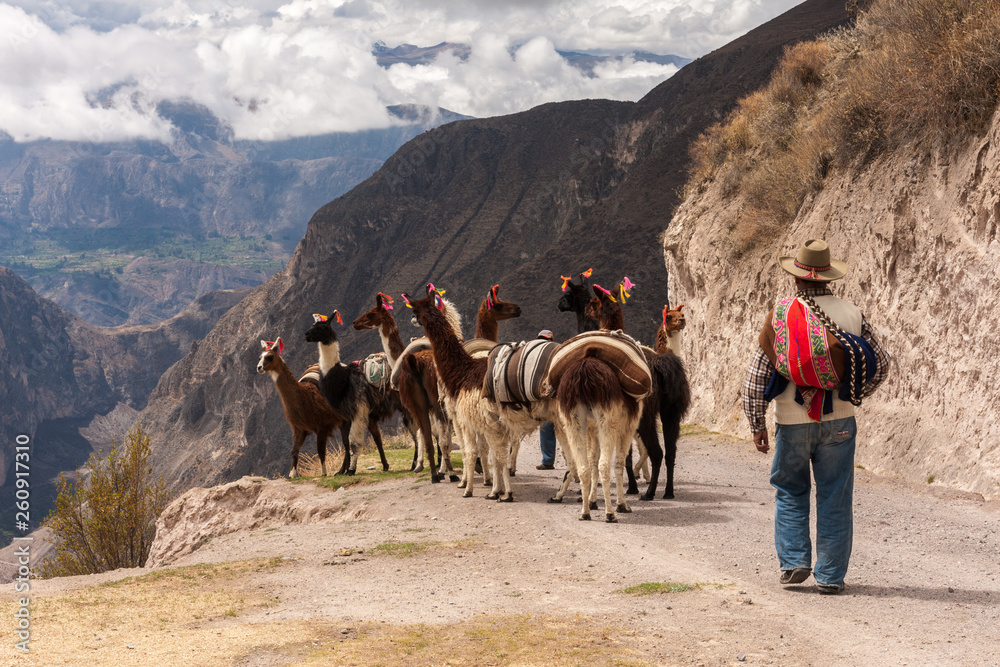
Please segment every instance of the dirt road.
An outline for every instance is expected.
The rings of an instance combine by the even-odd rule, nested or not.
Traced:
[[[280,567],[250,569],[231,585],[271,601],[224,616],[130,636],[108,628],[94,650],[109,664],[173,664],[166,646],[204,631],[218,644],[203,664],[283,665],[315,661],[336,664],[558,664],[1000,665],[1000,505],[930,485],[912,485],[857,470],[854,554],[843,595],[819,596],[812,583],[782,589],[772,542],[773,493],[767,483],[770,455],[757,454],[749,443],[708,433],[684,435],[679,446],[676,500],[631,501],[634,511],[613,524],[577,521],[578,504],[548,505],[563,470],[539,472],[537,439],[523,443],[513,505],[490,502],[479,485],[474,499],[463,499],[453,484],[434,485],[407,480],[341,490],[344,512],[331,524],[261,528],[220,536],[175,565],[282,557]],[[86,578],[38,583],[33,594],[57,598],[90,581]],[[639,596],[621,591],[639,584],[670,584],[679,591]],[[229,646],[225,643],[237,630],[251,636]],[[53,655],[66,656],[72,647],[52,645]],[[490,634],[506,637],[499,648],[487,642]]]

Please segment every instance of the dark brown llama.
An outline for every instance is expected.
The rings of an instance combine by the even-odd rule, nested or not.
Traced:
[[[667,352],[662,352],[643,346],[642,350],[653,376],[652,394],[644,400],[642,416],[636,431],[643,446],[636,469],[642,465],[642,458],[648,455],[651,465],[651,471],[646,492],[639,498],[646,501],[654,499],[662,465],[666,463],[666,477],[663,499],[674,499],[674,474],[681,421],[690,407],[690,388],[682,360],[669,349],[670,334],[682,330],[685,322],[679,307],[672,311],[664,307],[663,322],[657,333],[657,348],[666,345]],[[595,298],[589,306],[592,314],[600,320],[602,329],[624,328],[624,321],[620,306],[611,300]],[[631,451],[626,464],[629,483],[628,493],[637,494],[636,470],[631,466]],[[659,416],[663,433],[663,446],[661,447],[656,425]]]
[[[313,382],[297,380],[280,356],[283,349],[283,343],[280,337],[273,341],[261,341],[262,351],[256,370],[261,374],[268,373],[273,380],[281,400],[285,416],[293,435],[292,462],[289,477],[293,478],[299,476],[297,467],[300,450],[307,436],[315,432],[318,456],[321,463],[323,476],[328,475],[325,462],[327,441],[334,431],[344,426],[345,420],[336,414]]]
[[[402,405],[414,421],[423,443],[423,450],[416,446],[411,470],[418,473],[423,470],[423,456],[417,456],[421,451],[429,457],[429,466],[434,467],[432,435],[436,433],[441,451],[440,475],[448,474],[451,481],[458,481],[450,456],[450,426],[438,394],[437,377],[430,349],[407,355],[415,358],[413,364],[407,363],[401,368],[396,380]],[[389,363],[395,367],[405,348],[394,317],[390,312],[393,301],[388,295],[377,293],[375,301],[375,306],[354,321],[353,328],[357,330],[378,329]]]

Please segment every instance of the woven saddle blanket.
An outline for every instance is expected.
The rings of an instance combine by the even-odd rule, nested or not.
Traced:
[[[489,352],[487,371],[484,379],[483,396],[495,402],[506,403],[528,404],[546,397],[542,394],[542,385],[547,373],[550,361],[560,344],[545,340],[532,340],[498,345]]]
[[[650,369],[640,346],[635,340],[620,331],[594,331],[580,334],[562,343],[552,357],[543,389],[544,394],[550,397],[555,395],[564,372],[575,362],[583,358],[589,349],[594,348],[595,356],[614,370],[623,391],[639,401],[652,392],[652,377]]]

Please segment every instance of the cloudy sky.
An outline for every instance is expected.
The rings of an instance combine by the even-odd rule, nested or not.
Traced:
[[[0,3],[0,129],[20,142],[46,138],[80,141],[108,141],[139,137],[169,141],[171,126],[154,112],[160,100],[194,99],[231,125],[237,138],[262,140],[387,126],[386,104],[420,103],[480,117],[519,112],[545,102],[586,98],[637,99],[676,71],[676,67],[626,59],[596,68],[592,77],[567,64],[555,50],[625,55],[635,50],[697,58],[794,6],[799,0],[507,0],[226,0],[120,1],[110,0],[29,0]],[[446,53],[429,65],[380,67],[372,54],[372,44],[381,40],[391,47],[405,43],[428,46],[447,41],[471,45],[471,54],[465,61]]]

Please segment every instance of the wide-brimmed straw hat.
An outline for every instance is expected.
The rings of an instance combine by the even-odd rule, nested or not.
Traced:
[[[818,239],[809,239],[800,248],[795,257],[779,257],[778,262],[782,269],[795,277],[810,281],[827,282],[839,279],[845,276],[849,266],[843,261],[831,259],[829,246],[825,241]]]

